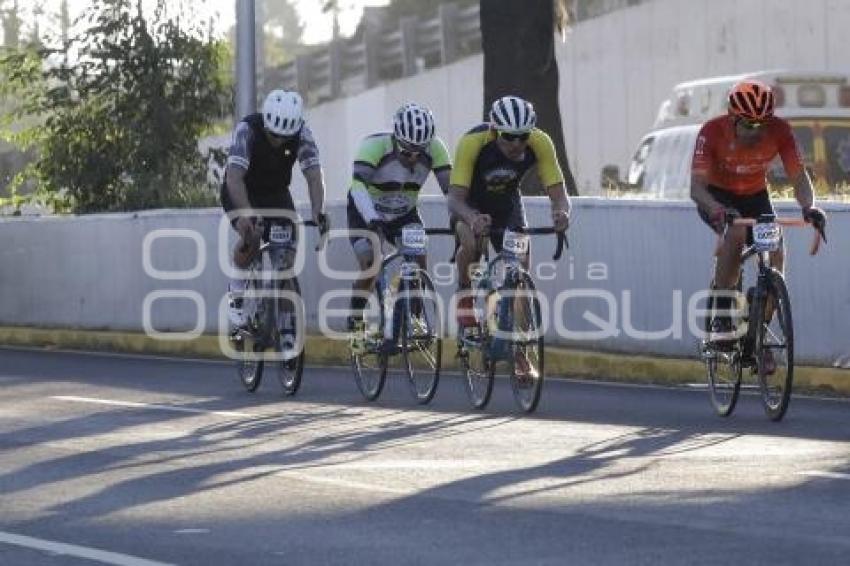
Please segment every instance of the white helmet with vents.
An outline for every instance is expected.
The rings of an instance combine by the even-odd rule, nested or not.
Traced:
[[[427,107],[414,103],[406,103],[397,110],[394,116],[393,122],[394,128],[394,134],[396,138],[408,144],[421,147],[429,144],[433,138],[435,133],[435,121],[432,113]]]
[[[264,127],[270,132],[279,136],[290,136],[298,133],[304,123],[303,112],[303,102],[301,97],[296,91],[274,90],[268,94],[263,104],[262,113]]]
[[[529,132],[536,126],[536,113],[531,103],[521,98],[514,96],[505,96],[496,100],[492,105],[489,117],[492,127],[499,131],[518,134]]]

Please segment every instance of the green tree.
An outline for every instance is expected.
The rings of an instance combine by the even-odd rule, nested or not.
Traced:
[[[197,142],[229,108],[228,70],[224,64],[226,56],[223,45],[213,41],[197,26],[163,16],[166,0],[159,0],[154,17],[148,22],[142,16],[140,3],[133,7],[131,0],[95,0],[81,19],[86,28],[60,48],[33,46],[6,52],[0,60],[0,88],[18,104],[5,118],[5,125],[25,123],[25,128],[8,136],[25,148],[34,148],[37,158],[13,181],[13,188],[28,183],[35,186],[36,194],[52,204],[62,203],[75,212],[126,210],[184,205],[213,194],[206,185],[206,164],[197,151]]]

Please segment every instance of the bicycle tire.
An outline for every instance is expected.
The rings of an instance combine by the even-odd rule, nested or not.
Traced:
[[[289,360],[280,360],[277,364],[277,376],[285,396],[294,396],[298,391],[301,385],[305,361],[305,350],[306,342],[304,342],[297,356]],[[302,297],[299,283],[296,277],[280,281],[281,290],[294,292],[298,297]],[[280,334],[279,324],[276,333],[276,352],[283,352],[282,336]],[[296,345],[298,341],[296,337]]]
[[[415,400],[420,404],[426,404],[430,402],[436,393],[440,379],[442,347],[442,330],[439,304],[434,300],[422,300],[422,312],[419,318],[425,321],[428,338],[427,343],[434,346],[433,354],[418,347],[425,341],[422,336],[414,337],[415,333],[420,330],[421,322],[414,326],[414,315],[411,306],[414,297],[408,296],[402,303],[404,310],[401,329],[402,341],[402,349],[411,392]],[[421,269],[417,272],[417,280],[422,283],[421,294],[436,298],[436,293],[431,279],[427,272]],[[421,353],[424,361],[430,364],[430,369],[426,368],[421,374],[424,379],[418,379],[414,361],[416,351]],[[401,289],[413,293],[417,291],[410,288],[407,282],[403,281]],[[433,312],[429,314],[425,304],[430,304],[434,305]]]
[[[712,356],[704,360],[706,368],[711,403],[715,411],[719,416],[726,417],[730,416],[734,410],[739,398],[742,379],[742,363],[740,349],[737,345],[730,353],[718,350],[712,346],[709,346]],[[706,337],[711,333],[712,315],[705,317],[705,327]],[[728,368],[730,379],[722,379],[720,370],[724,366]],[[710,314],[713,308],[714,297],[709,295],[707,310]]]
[[[484,301],[484,306],[479,311],[484,313],[483,319],[477,321],[479,341],[476,345],[469,345],[459,340],[459,353],[465,388],[470,402],[474,409],[481,410],[486,408],[492,396],[495,378],[495,363],[489,358],[490,344],[489,330],[487,322],[489,315],[490,300],[488,295],[475,298],[476,301]]]
[[[758,317],[755,348],[756,366],[763,404],[766,415],[773,421],[777,422],[783,419],[790,403],[793,385],[794,359],[794,347],[793,324],[789,295],[783,275],[775,269],[770,269],[766,276],[766,292],[756,309]],[[770,373],[766,372],[764,353],[766,347],[775,352],[781,350],[780,357],[773,353],[774,372]],[[774,301],[773,316],[770,321],[764,321],[768,297],[772,297]],[[784,337],[784,348],[778,338],[777,331]],[[784,372],[780,372],[780,362],[784,362]],[[773,344],[779,340],[780,344]]]
[[[516,403],[525,413],[531,413],[535,411],[541,398],[542,388],[545,376],[545,352],[544,337],[541,331],[542,323],[540,302],[536,295],[536,288],[528,272],[520,271],[511,285],[511,290],[517,291],[524,290],[530,294],[527,299],[523,298],[518,301],[514,298],[513,305],[513,330],[516,335],[518,318],[516,310],[518,303],[528,309],[525,318],[528,327],[521,330],[523,334],[529,333],[532,337],[519,341],[512,341],[512,354],[509,360],[510,372],[510,381]],[[518,375],[517,370],[517,358],[522,355],[528,367],[526,375]],[[533,356],[528,355],[536,349],[537,354]]]
[[[365,352],[356,353],[352,348],[350,355],[351,363],[356,385],[365,399],[370,402],[377,400],[383,390],[386,380],[388,368],[388,357],[385,353],[371,348],[369,343],[370,321],[366,318],[367,308],[364,312],[364,324],[365,328],[364,335],[358,338],[364,341]],[[376,285],[374,293],[378,302],[378,308],[377,327],[381,337],[383,336],[384,316],[383,298],[380,288]]]
[[[237,360],[237,373],[240,381],[246,390],[253,393],[257,390],[262,380],[264,367],[264,360],[260,357],[258,360],[254,355],[251,359],[241,359]],[[261,348],[252,334],[248,340],[244,334],[235,344],[235,350],[240,353],[244,353],[246,344],[250,346],[249,351],[255,355],[261,352]],[[256,289],[257,281],[256,277],[251,277],[248,281],[247,290]]]

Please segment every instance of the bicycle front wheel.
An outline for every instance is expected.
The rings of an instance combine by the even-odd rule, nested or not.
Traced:
[[[261,383],[264,366],[264,361],[259,356],[263,352],[252,337],[245,336],[238,339],[234,344],[234,348],[243,358],[237,360],[237,373],[241,382],[247,391],[254,393]]]
[[[388,356],[382,347],[384,323],[384,312],[382,294],[378,287],[373,294],[377,301],[378,310],[365,309],[363,313],[363,320],[360,327],[353,329],[350,339],[351,363],[357,387],[366,400],[373,401],[377,399],[383,390],[386,380],[388,364]]]
[[[297,279],[293,278],[281,281],[281,290],[291,292],[300,299],[294,305],[291,300],[281,297],[278,301],[278,316],[276,332],[276,352],[280,354],[288,354],[287,358],[277,362],[278,378],[285,395],[291,396],[296,394],[301,384],[305,360],[305,338],[303,325],[297,324],[304,321],[304,308],[303,301],[300,301],[301,293],[299,284]]]
[[[402,321],[402,348],[411,392],[418,403],[427,404],[432,400],[436,392],[441,372],[442,338],[442,329],[438,299],[432,282],[426,271],[419,270],[410,282],[404,282],[401,305],[404,310]]]
[[[736,344],[730,351],[719,350],[713,344],[707,344],[702,355],[706,367],[711,403],[717,414],[724,417],[731,415],[737,403],[740,391],[742,376],[742,363],[740,346]],[[712,317],[708,316],[705,322],[706,337],[711,333]],[[708,304],[708,311],[711,312],[714,306],[713,297],[709,297]]]
[[[461,363],[464,375],[464,380],[468,396],[472,405],[476,409],[485,409],[491,397],[495,378],[495,364],[489,357],[487,353],[489,346],[488,341],[483,341],[480,345],[467,346],[461,354]]]
[[[517,276],[512,299],[510,294],[502,299],[512,301],[513,336],[511,341],[513,354],[508,361],[511,369],[510,380],[515,400],[524,412],[531,413],[537,408],[541,395],[544,376],[544,340],[542,328],[541,307],[533,281],[528,273],[522,272]]]
[[[792,391],[794,363],[794,350],[793,325],[788,291],[782,274],[773,268],[768,275],[765,296],[757,307],[757,322],[755,352],[758,377],[764,408],[767,415],[772,421],[779,421],[784,417],[789,405]]]
[[[246,296],[250,296],[251,306],[249,312],[251,320],[249,324],[250,329],[239,329],[235,338],[234,349],[241,355],[236,359],[237,373],[240,381],[247,391],[255,392],[261,383],[264,369],[262,338],[258,337],[257,322],[262,320],[262,309],[263,301],[256,298],[259,282],[256,276],[251,276],[248,281]],[[256,316],[258,310],[261,316]]]

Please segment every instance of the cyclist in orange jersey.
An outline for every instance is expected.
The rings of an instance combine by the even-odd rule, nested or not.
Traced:
[[[696,202],[700,216],[716,233],[723,233],[728,213],[750,219],[774,212],[766,186],[766,172],[771,161],[779,154],[786,173],[793,185],[796,200],[802,208],[803,218],[822,230],[826,222],[825,212],[814,205],[814,192],[812,182],[804,167],[790,126],[787,121],[774,115],[774,94],[769,86],[756,80],[744,80],[733,86],[728,97],[728,114],[707,121],[698,133],[692,165],[691,198]],[[752,243],[752,229],[730,225],[717,257],[712,288],[726,293],[717,293],[714,303],[717,309],[730,311],[732,298],[728,291],[736,289],[740,275],[741,256],[745,243]],[[709,339],[716,342],[727,341],[735,337],[735,329],[730,316],[722,316],[715,319]],[[771,261],[773,266],[782,271],[784,260],[784,248],[772,254]]]

